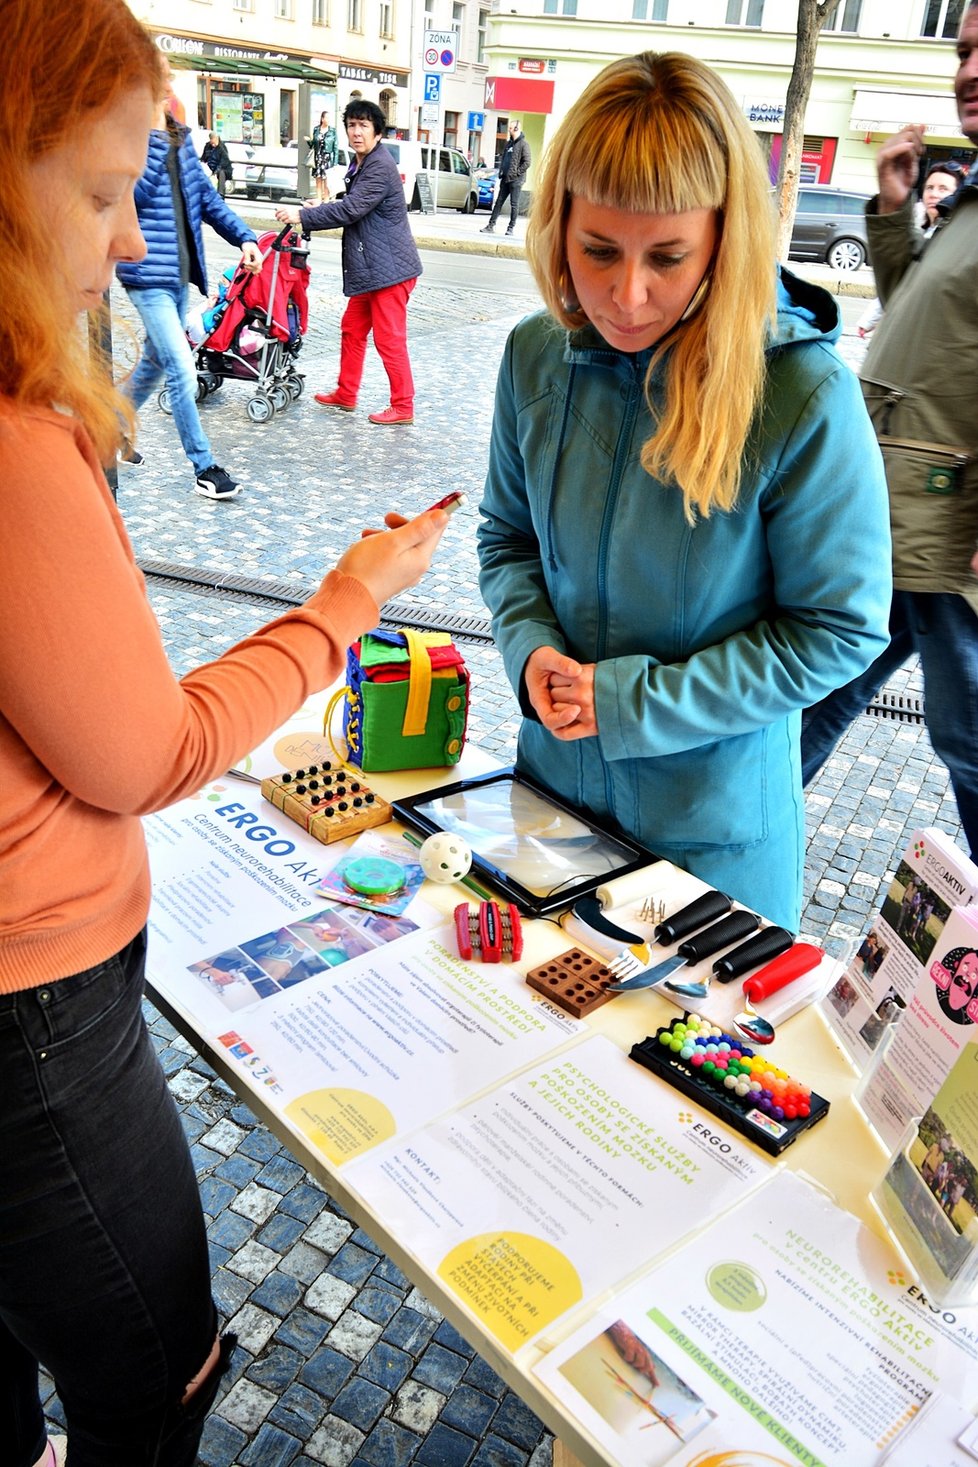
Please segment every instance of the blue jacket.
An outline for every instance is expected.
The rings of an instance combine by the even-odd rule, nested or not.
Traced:
[[[688,525],[679,490],[650,478],[638,458],[652,427],[642,387],[650,353],[626,354],[613,350],[589,327],[569,335],[543,312],[525,319],[511,334],[500,368],[480,532],[481,585],[510,680],[518,689],[529,653],[547,644],[595,666],[596,737],[565,742],[552,737],[530,713],[520,730],[518,765],[568,800],[618,824],[647,847],[795,931],[801,914],[804,820],[798,749],[801,710],[863,671],[888,642],[890,555],[886,492],[881,460],[856,379],[831,346],[839,333],[838,309],[828,294],[781,271],[777,335],[769,347],[766,397],[750,442],[737,508]]]
[[[118,277],[126,288],[139,289],[161,288],[177,291],[181,286],[177,228],[169,170],[166,163],[169,138],[167,131],[153,129],[150,134],[147,166],[135,190],[135,202],[139,224],[148,248],[146,257],[138,264],[120,263],[116,268]],[[180,185],[190,231],[190,279],[204,295],[208,292],[202,229],[202,221],[206,221],[228,243],[239,246],[256,239],[256,235],[222,199],[205,172],[193,148],[189,128],[180,126],[181,139],[178,156]]]
[[[378,143],[366,156],[356,171],[346,174],[346,197],[325,204],[300,210],[301,226],[306,231],[343,227],[342,252],[343,292],[350,297],[378,290],[421,276],[422,266],[408,221],[402,181],[394,159],[382,143]]]

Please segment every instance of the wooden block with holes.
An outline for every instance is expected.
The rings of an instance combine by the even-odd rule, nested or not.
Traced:
[[[354,774],[325,762],[261,780],[261,792],[266,799],[320,842],[326,844],[347,838],[366,829],[386,824],[393,818],[392,807]]]
[[[617,979],[615,974],[601,962],[578,948],[572,948],[527,973],[525,981],[532,988],[575,1017],[585,1016],[618,995],[607,990]]]

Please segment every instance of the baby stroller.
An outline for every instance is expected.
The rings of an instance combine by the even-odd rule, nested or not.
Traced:
[[[235,270],[221,308],[216,312],[212,328],[196,349],[198,380],[197,401],[216,390],[228,379],[252,382],[256,391],[246,404],[249,418],[263,424],[302,395],[306,379],[296,370],[296,361],[308,323],[308,241],[302,239],[289,224],[276,234],[268,232],[257,239],[263,258],[261,273],[252,274],[240,266]]]

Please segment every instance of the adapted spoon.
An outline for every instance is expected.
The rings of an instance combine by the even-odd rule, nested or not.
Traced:
[[[814,944],[799,942],[760,969],[743,983],[746,1009],[732,1020],[734,1028],[753,1043],[762,1046],[772,1043],[776,1035],[773,1025],[753,1008],[753,1002],[758,1002],[784,987],[796,978],[818,966],[824,957],[824,951]]]
[[[702,982],[675,983],[667,981],[664,987],[685,997],[700,998],[707,996],[713,978],[722,983],[730,982],[734,978],[750,971],[787,950],[794,940],[793,934],[781,927],[769,926],[758,932],[714,961],[711,972]]]

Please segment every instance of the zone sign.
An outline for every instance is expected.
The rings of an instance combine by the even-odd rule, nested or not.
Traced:
[[[447,73],[456,71],[458,31],[453,30],[448,31],[425,31],[423,42],[423,59],[425,73]]]

